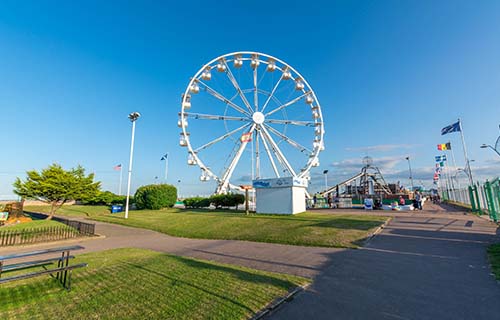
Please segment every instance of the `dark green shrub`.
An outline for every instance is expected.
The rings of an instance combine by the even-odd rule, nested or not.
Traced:
[[[239,204],[243,204],[245,201],[245,196],[241,194],[224,194],[220,195],[213,195],[210,199],[211,203],[217,208],[226,207],[237,207]]]
[[[166,184],[150,185],[142,186],[138,188],[134,196],[135,203],[138,209],[147,209],[156,210],[167,207],[172,207],[175,203],[177,199],[177,190],[174,186]]]
[[[210,206],[211,202],[210,198],[197,197],[193,197],[191,198],[187,198],[183,200],[184,204],[186,208],[205,208]]]
[[[205,198],[199,197],[193,197],[191,198],[187,198],[183,200],[183,202],[186,208],[194,208],[198,207],[195,205],[201,200]]]
[[[113,193],[109,191],[99,191],[95,196],[83,202],[83,204],[88,205],[107,205],[120,204],[125,205],[126,200],[126,196],[120,196]],[[130,201],[132,204],[133,200],[131,197]]]

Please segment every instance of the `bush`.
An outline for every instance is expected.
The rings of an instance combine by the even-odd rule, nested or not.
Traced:
[[[187,198],[183,200],[184,204],[186,208],[205,208],[210,206],[211,202],[210,198],[197,197],[193,197],[191,198]]]
[[[211,203],[217,208],[226,207],[237,207],[239,204],[243,204],[245,201],[245,196],[241,194],[224,194],[220,195],[213,195],[210,199]]]
[[[134,196],[135,203],[138,209],[143,209],[158,210],[162,208],[168,207],[172,207],[175,203],[177,199],[177,190],[174,186],[166,184],[158,184],[156,185],[150,185],[142,186],[138,188]]]
[[[240,204],[243,204],[245,201],[245,196],[241,194],[223,194],[219,195],[214,195],[209,198],[197,197],[187,198],[183,200],[184,204],[187,208],[206,208],[213,204],[216,208],[229,207],[236,207]]]
[[[83,203],[83,204],[88,205],[108,205],[118,204],[125,205],[126,200],[126,196],[120,196],[113,193],[109,191],[103,191],[105,192],[99,191],[96,196],[84,202]],[[130,201],[131,203],[132,201],[132,197]]]

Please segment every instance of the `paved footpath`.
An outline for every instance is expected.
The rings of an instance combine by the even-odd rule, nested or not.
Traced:
[[[328,256],[329,261],[307,290],[269,316],[270,319],[500,319],[500,286],[493,278],[487,261],[486,248],[492,241],[498,241],[496,226],[488,221],[449,208],[445,209],[434,205],[427,205],[426,210],[410,214],[397,212],[389,225],[363,248],[358,250],[347,250],[333,253]]]
[[[307,247],[225,240],[203,240],[178,238],[148,230],[96,222],[96,231],[107,237],[94,240],[74,241],[69,243],[84,245],[86,252],[125,247],[139,247],[186,256],[245,266],[258,269],[299,275],[314,278],[313,284],[304,292],[269,315],[267,319],[500,319],[500,286],[490,274],[485,248],[493,241],[498,241],[496,226],[488,221],[449,208],[427,205],[423,212],[372,212],[381,215],[390,215],[394,218],[386,228],[363,248],[356,250]],[[23,248],[0,248],[0,255],[9,253],[34,250],[32,246]],[[366,213],[361,211],[330,210],[331,214]],[[37,245],[36,249],[62,246],[58,244]]]
[[[192,239],[175,237],[145,229],[128,227],[120,225],[75,218],[72,219],[96,224],[96,233],[106,237],[97,239],[72,240],[56,243],[33,245],[22,247],[0,248],[0,255],[70,245],[82,245],[85,250],[75,252],[75,254],[98,251],[109,249],[131,247],[142,248],[184,256],[243,266],[261,270],[292,274],[312,278],[320,273],[324,265],[328,264],[328,256],[339,251],[345,251],[345,249],[295,246],[245,241]]]

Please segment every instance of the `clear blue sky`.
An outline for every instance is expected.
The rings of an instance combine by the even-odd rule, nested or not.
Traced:
[[[474,170],[482,180],[500,174],[500,163],[491,150],[478,149],[481,143],[493,144],[499,134],[500,112],[500,1],[422,1],[267,1],[173,2],[166,4],[156,1],[3,1],[0,5],[0,97],[1,123],[0,196],[12,194],[12,181],[27,170],[40,169],[55,161],[68,168],[81,164],[103,182],[103,188],[117,192],[118,173],[111,169],[121,162],[127,169],[130,138],[129,112],[138,111],[143,115],[137,124],[133,187],[155,182],[155,176],[162,176],[161,156],[168,151],[170,155],[170,183],[181,181],[181,194],[207,194],[213,190],[213,185],[198,182],[199,171],[186,165],[186,150],[178,146],[179,130],[176,126],[180,97],[192,75],[206,62],[225,53],[242,50],[261,51],[280,58],[299,70],[315,90],[322,106],[326,129],[326,149],[321,155],[321,166],[313,172],[313,189],[322,185],[321,171],[328,169],[331,184],[359,170],[362,156],[371,155],[386,173],[389,181],[407,183],[407,164],[403,157],[410,156],[417,180],[431,181],[437,143],[443,143],[451,139],[459,165],[463,167],[463,157],[458,133],[440,137],[440,129],[461,117]]]

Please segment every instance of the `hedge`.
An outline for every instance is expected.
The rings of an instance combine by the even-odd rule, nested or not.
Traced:
[[[177,190],[174,185],[162,184],[155,184],[151,185],[142,186],[138,188],[134,196],[135,204],[138,209],[145,209],[156,210],[167,207],[173,207],[177,199]]]
[[[117,195],[109,191],[100,191],[96,196],[88,200],[83,202],[83,204],[88,205],[107,205],[120,204],[125,205],[126,200],[126,196],[123,196]],[[130,202],[132,203],[133,199],[131,198]]]
[[[220,195],[214,195],[208,198],[197,197],[189,198],[184,199],[183,201],[186,208],[206,208],[213,204],[216,208],[227,207],[236,207],[240,204],[243,204],[245,201],[245,196],[241,194],[224,194]]]

